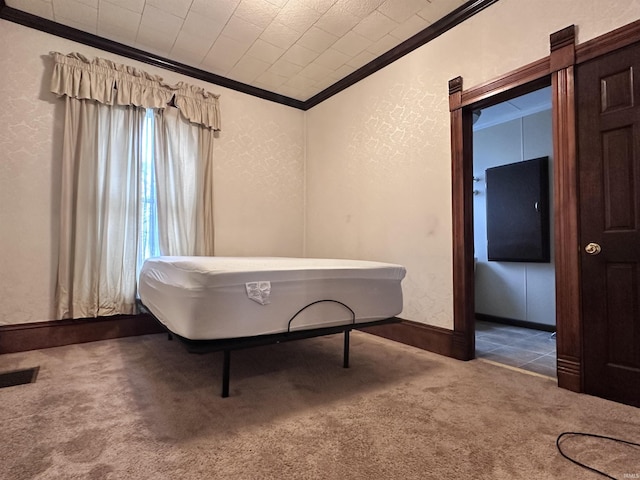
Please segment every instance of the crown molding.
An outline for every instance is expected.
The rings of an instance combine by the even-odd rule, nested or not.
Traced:
[[[470,0],[452,12],[420,32],[372,61],[309,99],[305,101],[305,110],[311,108],[392,63],[448,31],[499,0]]]
[[[425,29],[319,93],[305,101],[295,99],[249,85],[153,54],[30,14],[7,6],[4,0],[0,0],[0,18],[34,29],[151,65],[260,98],[305,111],[344,90],[453,28],[499,0],[470,0],[449,14]]]

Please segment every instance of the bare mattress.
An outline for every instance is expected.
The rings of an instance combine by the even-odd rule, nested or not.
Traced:
[[[406,272],[404,266],[370,261],[271,257],[175,257],[165,256],[146,259],[140,274],[139,293],[142,303],[169,331],[191,340],[208,340],[254,336],[356,323],[364,323],[393,317],[402,311],[403,305],[401,282]]]

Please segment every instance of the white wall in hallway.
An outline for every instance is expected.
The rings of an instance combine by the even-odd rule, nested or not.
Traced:
[[[555,266],[553,260],[553,241],[551,241],[551,263],[499,262],[487,260],[485,170],[492,167],[547,156],[549,160],[549,178],[550,196],[553,189],[553,151],[551,110],[546,110],[538,113],[479,130],[474,132],[474,176],[481,180],[473,185],[478,192],[474,197],[474,247],[477,260],[475,282],[475,308],[477,313],[547,325],[555,325]],[[550,207],[551,240],[553,237],[553,213]]]

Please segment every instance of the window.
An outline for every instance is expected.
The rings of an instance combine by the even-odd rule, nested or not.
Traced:
[[[147,109],[142,130],[139,178],[139,198],[140,208],[136,278],[138,278],[144,260],[151,257],[160,255],[158,224],[156,185],[154,162],[155,136],[155,118],[153,109]]]
[[[81,318],[134,313],[136,308],[137,278],[145,258],[159,255],[213,255],[213,141],[220,122],[217,96],[189,84],[166,85],[157,77],[101,59],[88,60],[79,54],[62,55],[54,52],[55,64],[51,83],[53,92],[65,98],[65,126],[62,161],[60,240],[56,301],[57,318]]]

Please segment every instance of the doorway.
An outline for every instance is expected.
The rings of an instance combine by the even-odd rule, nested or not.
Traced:
[[[554,150],[554,234],[556,283],[557,357],[557,380],[559,386],[577,392],[584,392],[634,405],[640,405],[640,350],[636,349],[640,322],[639,300],[627,301],[639,294],[640,242],[631,242],[632,248],[622,248],[632,259],[610,259],[600,252],[598,239],[580,229],[585,215],[589,216],[593,206],[583,202],[589,195],[593,185],[584,179],[599,177],[606,186],[612,175],[627,181],[627,205],[633,204],[634,215],[640,212],[640,170],[636,154],[639,136],[637,127],[622,128],[624,135],[607,128],[612,108],[632,109],[637,120],[637,105],[628,98],[637,98],[640,91],[638,76],[628,74],[640,66],[632,63],[638,58],[635,52],[623,68],[600,71],[600,61],[610,54],[640,45],[640,20],[579,45],[575,44],[576,29],[573,25],[550,35],[550,55],[486,84],[463,91],[461,76],[449,81],[449,102],[452,138],[454,329],[453,347],[458,359],[475,358],[475,325],[473,227],[473,188],[472,117],[474,111],[551,84]],[[620,169],[585,169],[587,158],[595,151],[595,165],[602,159],[624,158],[628,165],[634,165],[632,174],[620,176]],[[607,265],[607,281],[613,275],[619,286],[606,292],[597,288],[598,275],[589,274],[586,264]],[[593,86],[601,89],[598,95],[589,94],[584,88],[585,81],[577,75],[582,65],[596,64]],[[612,368],[591,384],[590,376],[594,367],[593,361]],[[595,102],[600,114],[581,116],[580,112],[586,109],[584,102],[591,97]],[[583,313],[593,307],[589,302],[595,299],[601,301],[594,317],[603,321],[593,323]],[[601,209],[606,205],[624,206],[624,202],[611,197],[609,204],[601,198],[596,205]],[[579,137],[600,139],[594,148],[585,145]],[[608,315],[612,312],[624,312],[624,320],[620,322],[620,315]],[[597,348],[589,343],[591,333]],[[620,192],[617,188],[609,189],[609,193]],[[596,285],[592,292],[586,285]]]
[[[551,87],[546,86],[490,106],[473,111],[473,199],[475,302],[475,354],[477,358],[517,368],[549,377],[556,378],[555,313],[555,268],[553,256],[553,211],[547,207],[553,204],[553,193],[549,185],[553,185],[553,145]],[[538,261],[527,258],[497,259],[488,254],[488,231],[496,230],[495,219],[490,217],[488,207],[507,217],[499,219],[499,231],[506,224],[515,236],[507,242],[500,238],[491,240],[493,249],[498,241],[512,250],[521,244],[530,251],[530,228],[542,229],[549,256]],[[544,159],[544,191],[535,188],[536,178],[532,178],[529,164]],[[496,182],[504,172],[510,172],[505,179],[510,185],[502,186],[492,182],[493,203],[488,203],[487,174]],[[497,189],[506,190],[500,195],[517,196],[510,205],[504,205],[503,198],[496,200]],[[527,215],[534,224],[519,221]],[[520,198],[520,192],[527,194]]]

